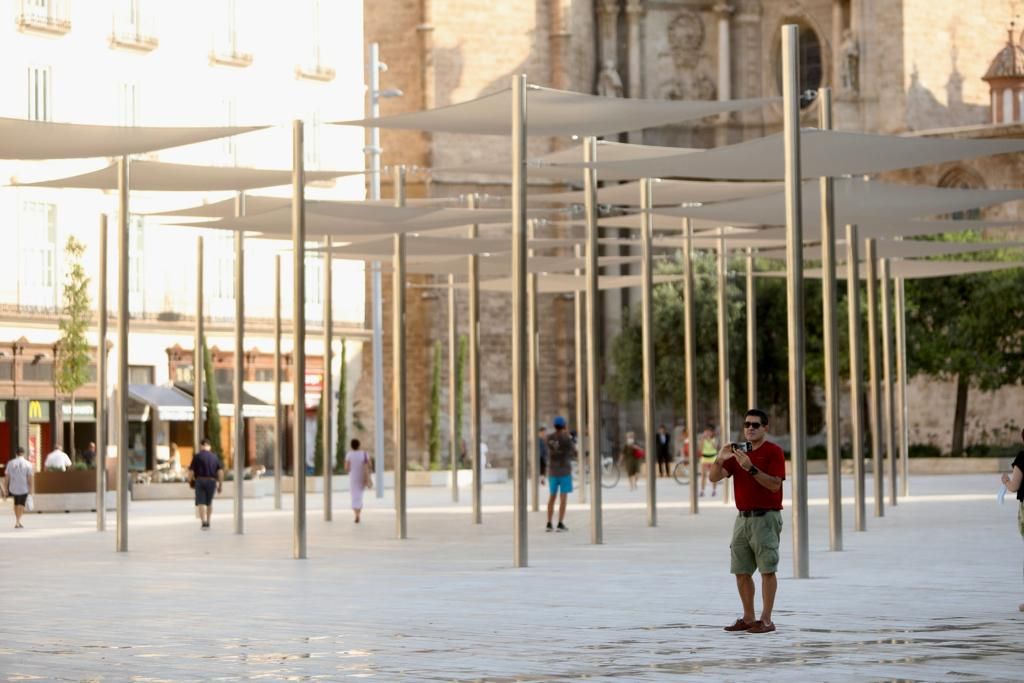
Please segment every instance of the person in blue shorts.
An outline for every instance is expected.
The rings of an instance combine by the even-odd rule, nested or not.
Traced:
[[[554,530],[561,532],[569,531],[564,522],[568,494],[572,492],[572,462],[575,456],[575,445],[572,438],[568,432],[565,418],[557,415],[552,422],[556,432],[547,437],[548,463],[548,482],[550,494],[547,509],[547,520],[546,531],[550,532]],[[557,528],[552,526],[554,507],[556,496],[560,496],[559,515]]]

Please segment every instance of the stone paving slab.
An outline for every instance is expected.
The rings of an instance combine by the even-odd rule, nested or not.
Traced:
[[[643,491],[606,490],[605,545],[590,546],[586,508],[570,506],[568,534],[543,534],[543,513],[530,513],[529,568],[512,569],[510,486],[487,487],[484,525],[471,524],[467,490],[457,506],[445,490],[410,491],[409,540],[395,540],[391,498],[368,498],[362,525],[354,525],[344,508],[324,523],[320,497],[309,498],[309,560],[291,560],[291,511],[273,511],[271,500],[246,500],[246,534],[232,534],[231,500],[218,501],[212,532],[200,532],[189,505],[181,501],[149,501],[132,504],[128,553],[114,553],[114,532],[97,533],[89,513],[30,515],[23,530],[15,531],[9,511],[0,516],[0,568],[6,579],[0,635],[0,680],[94,681],[305,680],[454,681],[679,681],[1019,681],[1024,660],[1019,655],[1022,552],[1012,503],[995,504],[995,476],[914,477],[913,497],[869,520],[867,533],[852,532],[852,500],[844,506],[845,551],[829,553],[825,478],[811,477],[811,580],[792,580],[791,513],[785,512],[775,634],[726,634],[720,628],[736,619],[739,603],[728,567],[728,538],[735,512],[717,499],[703,498],[701,515],[688,514],[688,489],[661,479],[659,527],[646,527]]]

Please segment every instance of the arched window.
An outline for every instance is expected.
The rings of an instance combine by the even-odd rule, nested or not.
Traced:
[[[964,168],[954,168],[943,176],[939,182],[939,187],[946,188],[973,189],[984,189],[984,182],[977,174]],[[947,216],[953,220],[970,220],[981,219],[982,213],[980,209],[975,208],[969,210],[953,212]]]
[[[799,71],[799,83],[798,92],[803,92],[809,90],[816,90],[822,86],[824,81],[824,60],[821,41],[816,31],[805,23],[798,20],[788,20],[783,23],[796,23],[799,28],[799,51],[798,55]],[[776,57],[775,61],[776,81],[779,93],[782,93],[782,72],[781,39],[777,44],[775,52]],[[802,106],[808,106],[809,102]]]

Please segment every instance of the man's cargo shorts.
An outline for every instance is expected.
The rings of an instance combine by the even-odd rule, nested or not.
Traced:
[[[746,517],[741,514],[737,516],[734,526],[731,544],[731,574],[753,574],[755,569],[763,574],[776,572],[778,565],[780,536],[783,524],[781,511],[769,510],[762,515],[754,515]]]

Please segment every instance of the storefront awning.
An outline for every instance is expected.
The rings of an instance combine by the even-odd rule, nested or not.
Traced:
[[[274,406],[267,403],[257,398],[243,389],[242,406],[242,413],[244,418],[274,418]],[[233,388],[229,385],[217,385],[218,411],[222,417],[234,417]],[[175,388],[188,395],[190,402],[193,392],[193,384],[176,383]]]
[[[134,410],[129,406],[129,414],[142,421],[149,421],[149,410],[156,410],[155,419],[163,421],[193,421],[194,413],[191,397],[183,392],[173,387],[147,384],[129,384],[129,400],[141,404]]]

